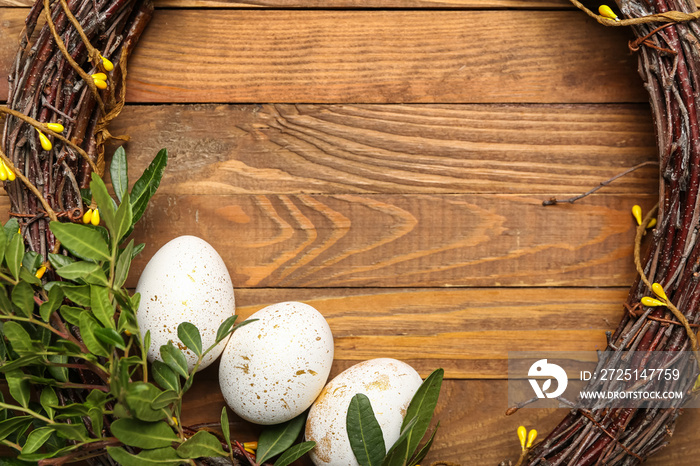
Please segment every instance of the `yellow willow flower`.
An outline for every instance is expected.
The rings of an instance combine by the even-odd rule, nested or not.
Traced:
[[[616,21],[620,21],[619,18],[608,5],[600,5],[598,11],[600,15],[607,18],[612,19]]]
[[[84,214],[82,220],[84,224],[88,224],[91,223],[93,213],[92,209],[88,209]]]
[[[62,124],[58,123],[46,123],[46,127],[51,130],[57,133],[61,133],[64,131],[64,127]]]
[[[94,209],[93,214],[92,212],[91,224],[95,226],[99,225],[100,221],[99,209]]]
[[[52,143],[44,133],[37,129],[37,131],[39,135],[40,143],[42,147],[45,151],[50,151],[52,148]]]

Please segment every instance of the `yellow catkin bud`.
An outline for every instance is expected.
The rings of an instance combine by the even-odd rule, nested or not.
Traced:
[[[657,223],[657,219],[656,218],[652,218],[647,225],[647,228],[651,228],[655,227]]]
[[[91,224],[95,226],[99,225],[100,221],[99,209],[94,209],[93,214],[92,212]]]
[[[0,181],[4,181],[8,179],[8,174],[6,170],[5,165],[4,163],[0,163]]]
[[[97,79],[105,81],[107,81],[107,75],[104,73],[98,72],[100,73],[95,73],[90,76],[94,79]]]
[[[517,430],[517,433],[521,446],[522,449],[525,450],[527,435],[527,431],[525,427],[523,426],[519,426]]]
[[[528,449],[532,447],[533,444],[537,437],[537,431],[534,429],[528,433],[527,440],[526,448]]]
[[[659,297],[666,301],[670,301],[669,300],[662,286],[658,283],[653,283],[652,286],[652,291]]]
[[[244,448],[244,450],[252,455],[255,455],[255,451],[251,449],[248,448]]]
[[[598,12],[602,16],[619,22],[619,18],[608,5],[600,5]]]
[[[642,210],[640,206],[635,204],[632,208],[632,214],[637,222],[638,225],[641,225],[642,221]]]
[[[47,269],[47,267],[46,266],[42,266],[36,271],[35,275],[37,279],[38,278],[41,279],[46,271]]]
[[[42,132],[38,130],[37,131],[39,135],[40,143],[43,149],[47,151],[51,150],[52,148],[52,144],[46,135]]]
[[[95,86],[99,89],[105,89],[107,88],[107,84],[106,81],[100,79],[96,79],[95,77],[94,82]]]
[[[641,304],[648,307],[654,307],[665,306],[665,303],[657,299],[649,297],[643,297],[641,300]]]
[[[172,416],[172,420],[174,425],[177,426],[179,424],[178,421],[177,417],[176,416]]]
[[[103,56],[100,55],[104,69],[109,72],[110,70],[111,72],[114,68],[114,66],[112,62]]]
[[[256,441],[253,441],[249,442],[244,442],[243,445],[245,449],[257,450],[258,446],[258,442]]]
[[[64,131],[64,127],[62,124],[58,123],[46,123],[47,128],[57,133],[61,133]]]
[[[13,181],[16,179],[16,175],[12,169],[3,161],[0,161],[2,166],[5,170],[7,174],[7,177],[8,181]]]
[[[93,213],[92,209],[88,209],[84,214],[82,220],[84,224],[87,224],[91,223]]]

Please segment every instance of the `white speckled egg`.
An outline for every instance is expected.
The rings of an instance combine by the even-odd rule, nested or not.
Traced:
[[[316,441],[316,447],[309,453],[313,463],[318,466],[358,466],[348,439],[346,424],[347,411],[352,397],[358,393],[363,393],[369,398],[374,412],[382,430],[387,451],[400,436],[400,429],[405,413],[412,398],[422,383],[421,377],[411,366],[398,360],[387,358],[378,358],[358,363],[338,375],[327,385],[314,403],[308,415],[305,430],[306,441]]]
[[[331,369],[334,351],[332,333],[324,317],[314,307],[298,302],[284,302],[268,306],[249,317],[258,320],[236,330],[229,342],[220,360],[219,375],[220,387],[226,402],[237,415],[251,422],[266,425],[277,424],[290,420],[305,411],[311,405],[323,388]]]
[[[194,366],[198,357],[180,341],[177,335],[177,326],[183,322],[190,322],[200,330],[203,350],[214,344],[219,325],[226,319],[235,313],[234,289],[228,272],[223,260],[212,246],[202,239],[192,236],[181,236],[172,240],[159,249],[144,268],[137,285],[136,290],[141,296],[137,317],[139,328],[143,336],[149,329],[151,333],[151,342],[148,352],[148,361],[161,360],[160,347],[172,340],[175,345],[183,349],[190,371]],[[207,367],[221,354],[226,344],[225,339],[205,357],[199,369]]]

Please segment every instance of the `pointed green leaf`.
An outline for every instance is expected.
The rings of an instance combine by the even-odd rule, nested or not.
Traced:
[[[151,403],[151,407],[157,410],[168,406],[176,402],[180,399],[177,392],[171,390],[167,390],[160,393]]]
[[[6,438],[12,434],[22,430],[28,426],[32,421],[32,416],[14,416],[0,422],[0,441]]]
[[[94,432],[102,432],[103,428],[104,420],[104,412],[102,408],[95,407],[91,407],[88,411],[88,416],[92,424],[92,428]]]
[[[79,261],[56,270],[56,273],[63,278],[71,280],[82,280],[88,284],[94,284],[108,287],[109,283],[104,272],[98,263]]]
[[[22,265],[27,268],[30,272],[34,272],[40,265],[42,260],[41,256],[37,252],[31,251],[25,251],[22,262]]]
[[[411,456],[426,433],[436,407],[444,374],[444,369],[437,369],[426,378],[414,395],[407,409],[402,425],[402,430],[408,422],[415,417],[416,423],[414,427],[407,435],[408,445],[406,455]]]
[[[108,346],[98,339],[94,332],[98,329],[102,328],[92,316],[89,313],[85,312],[80,314],[80,333],[84,343],[90,352],[98,356],[108,357],[110,353]]]
[[[355,457],[361,466],[379,466],[386,453],[386,449],[382,431],[380,426],[374,414],[369,398],[361,393],[357,393],[351,400],[348,409],[346,419],[346,424],[349,441]]]
[[[206,431],[198,431],[198,432],[181,444],[177,449],[177,453],[181,458],[193,459],[203,457],[225,457],[229,455],[225,452],[224,452],[220,442],[214,435]]]
[[[28,436],[26,441],[22,449],[22,454],[24,455],[35,452],[44,445],[44,444],[54,432],[53,428],[47,427],[42,427],[32,431]]]
[[[20,355],[28,353],[33,353],[35,349],[32,343],[30,335],[24,327],[20,323],[13,321],[4,322],[3,332],[12,346],[13,350]]]
[[[315,446],[316,442],[311,441],[307,441],[295,445],[287,450],[275,461],[274,466],[288,466],[308,452],[312,450]]]
[[[226,406],[223,406],[220,418],[220,423],[223,435],[228,447],[228,451],[231,451],[232,447],[231,445],[229,420]]]
[[[34,292],[32,288],[28,283],[21,281],[15,286],[13,288],[11,295],[12,302],[18,307],[24,316],[29,317],[33,314],[34,306]]]
[[[121,253],[118,258],[115,270],[114,288],[121,288],[124,284],[128,276],[130,267],[132,261],[134,246],[134,242],[132,239]]]
[[[131,203],[129,201],[129,194],[125,192],[123,201],[117,210],[115,216],[114,237],[119,245],[125,236],[125,235],[130,232],[132,225],[133,215]]]
[[[132,226],[140,219],[144,212],[150,199],[156,191],[159,185],[165,168],[167,164],[167,150],[162,148],[151,163],[134,185],[131,194],[131,201],[133,213]]]
[[[0,264],[2,264],[4,258],[5,252],[8,242],[9,239],[6,232],[4,228],[0,228]]]
[[[429,451],[432,445],[439,427],[439,422],[438,422],[429,439],[426,443],[411,460],[408,466],[415,466],[419,464],[425,457]]]
[[[123,338],[115,329],[109,328],[97,328],[94,332],[96,338],[106,345],[110,345],[115,347],[121,350],[125,350],[126,346]]]
[[[49,373],[57,380],[61,382],[67,382],[68,378],[68,368],[64,367],[57,366],[53,364],[49,364],[48,369]],[[68,355],[49,355],[48,358],[50,362],[64,364],[68,362]]]
[[[166,364],[158,360],[156,360],[152,363],[151,372],[156,383],[164,390],[172,390],[179,393],[180,387],[179,376]]]
[[[15,234],[9,242],[5,252],[5,260],[10,272],[15,279],[19,278],[20,267],[23,259],[25,249],[22,235]]]
[[[80,317],[83,312],[89,312],[81,308],[64,305],[60,309],[60,313],[64,320],[73,325],[80,326]]]
[[[115,309],[114,305],[110,300],[108,288],[102,286],[90,285],[91,306],[93,314],[104,327],[115,329],[114,317]]]
[[[118,200],[122,202],[123,195],[128,192],[128,164],[125,150],[121,146],[114,151],[110,165],[110,176],[115,194]]]
[[[177,442],[178,438],[171,427],[165,422],[146,422],[134,419],[126,418],[122,418],[113,422],[111,426],[111,430],[114,436],[126,445],[139,448],[152,449],[171,446],[173,442]]]
[[[58,405],[59,401],[57,396],[53,388],[47,386],[43,388],[40,397],[40,403],[49,418],[53,420],[55,409],[54,411],[54,407]]]
[[[89,286],[85,285],[60,285],[67,299],[80,306],[88,307],[91,305],[90,298],[90,291]]]
[[[416,423],[417,419],[414,417],[402,430],[399,437],[387,453],[381,466],[406,466],[408,462],[407,452],[408,440],[407,438],[410,431]]]
[[[107,447],[107,451],[111,458],[121,465],[136,466],[178,466],[184,462],[172,447],[168,447],[150,450],[142,450],[139,454],[135,455],[129,453],[121,447]]]
[[[48,253],[49,262],[53,269],[57,269],[75,262],[75,260],[67,256],[59,254]]]
[[[29,283],[27,284],[37,285],[37,286],[41,284],[41,280],[39,279],[31,272],[24,266],[21,266],[20,271],[20,280]]]
[[[184,345],[198,356],[201,356],[202,352],[202,345],[200,333],[196,326],[189,322],[183,322],[178,326],[177,333],[179,338]]]
[[[42,318],[45,322],[48,322],[52,313],[58,309],[62,302],[64,298],[64,294],[62,288],[57,286],[54,286],[49,290],[48,295],[48,300],[40,305],[40,314]]]
[[[172,370],[186,378],[188,377],[188,368],[187,361],[183,353],[177,348],[170,343],[169,344],[160,346],[160,351],[163,362],[169,366]]]
[[[114,236],[115,232],[115,204],[108,192],[104,182],[98,174],[93,172],[91,176],[90,188],[97,205],[101,217],[111,234]]]
[[[16,311],[16,306],[13,305],[8,296],[6,291],[5,286],[0,284],[0,314],[10,314]]]
[[[12,238],[18,231],[20,227],[19,228],[19,223],[17,219],[15,218],[10,218],[6,223],[3,228],[4,228],[8,240]]]
[[[138,419],[145,421],[159,421],[169,416],[161,409],[152,409],[151,404],[152,400],[156,399],[162,392],[150,383],[138,382],[127,384],[127,393],[125,399],[132,414]]]
[[[258,442],[258,448],[256,454],[256,462],[260,464],[291,447],[299,436],[305,424],[306,416],[305,412],[293,419],[284,423],[264,428],[259,437]]]
[[[17,369],[12,371],[6,372],[5,376],[10,394],[13,398],[16,401],[26,409],[28,406],[30,395],[30,384],[25,375],[21,370]]]
[[[234,324],[238,316],[236,315],[232,315],[223,321],[219,327],[217,331],[216,338],[216,343],[218,343],[229,335]]]
[[[50,222],[50,227],[51,231],[62,244],[67,249],[77,257],[87,260],[104,261],[109,260],[110,256],[107,244],[103,237],[98,230],[90,228],[86,226],[73,223]]]

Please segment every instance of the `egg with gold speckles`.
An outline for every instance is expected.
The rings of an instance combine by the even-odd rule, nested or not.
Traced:
[[[285,302],[271,305],[253,314],[249,319],[257,319],[235,331],[221,358],[219,370],[219,380],[222,393],[229,407],[242,418],[257,424],[270,425],[285,422],[297,416],[309,408],[323,388],[329,375],[334,355],[333,338],[330,328],[323,315],[310,305],[298,302]]]
[[[394,359],[386,358],[379,358],[358,363],[338,375],[327,385],[314,403],[308,415],[305,430],[305,440],[317,442],[315,448],[309,453],[311,459],[316,466],[358,465],[348,439],[346,420],[348,408],[352,397],[359,393],[365,394],[369,399],[376,418],[382,430],[386,448],[389,449],[398,439],[404,416],[412,398],[422,383],[421,377],[410,365]]]
[[[150,329],[151,343],[148,352],[148,361],[161,360],[160,347],[172,340],[174,344],[182,349],[186,357],[190,371],[196,363],[198,357],[178,339],[177,328],[181,322],[190,322],[199,329],[202,339],[202,346],[205,350],[215,343],[218,328],[224,320],[235,314],[234,290],[230,276],[223,260],[214,248],[207,242],[195,236],[181,236],[170,241],[155,253],[144,269],[135,290],[142,295],[136,317],[142,336]],[[226,344],[225,339],[204,357],[199,369],[207,368],[223,351]]]

